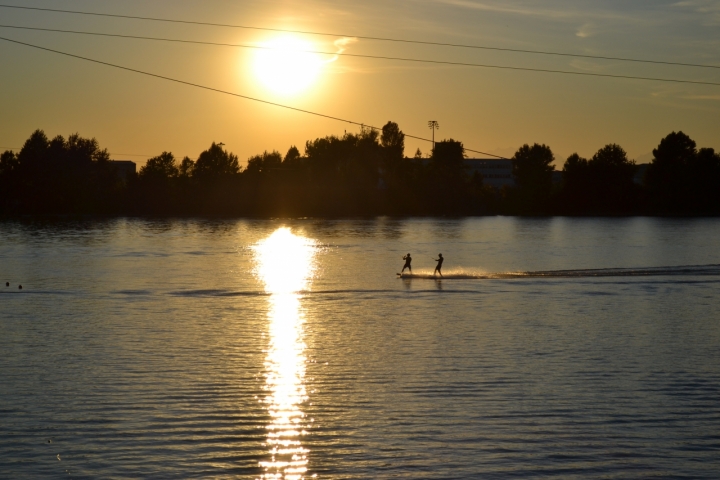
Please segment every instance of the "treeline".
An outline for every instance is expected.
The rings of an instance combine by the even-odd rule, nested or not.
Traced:
[[[259,216],[456,215],[513,214],[532,215],[625,215],[644,214],[667,215],[720,215],[720,156],[709,148],[700,148],[683,132],[674,132],[662,139],[640,183],[635,181],[639,168],[619,145],[605,145],[590,160],[573,153],[564,163],[561,182],[553,182],[555,157],[548,145],[522,145],[512,158],[512,171],[516,186],[497,189],[484,183],[481,174],[467,172],[463,143],[452,139],[437,142],[427,159],[418,151],[413,158],[405,157],[405,136],[395,122],[388,122],[380,132],[364,128],[360,133],[326,137],[306,142],[303,154],[293,145],[284,155],[274,150],[251,157],[243,169],[237,157],[215,142],[195,159],[177,159],[169,151],[148,160],[138,173],[124,178],[95,139],[84,139],[77,135],[49,139],[40,129],[32,134],[18,154],[8,150],[0,156],[0,214],[242,215]]]

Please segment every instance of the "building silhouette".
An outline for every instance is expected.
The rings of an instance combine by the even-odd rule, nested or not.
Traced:
[[[470,176],[477,172],[482,175],[484,184],[497,188],[507,186],[511,187],[515,185],[515,181],[512,174],[512,161],[508,159],[493,159],[469,158],[464,160]]]
[[[118,176],[123,182],[127,182],[128,178],[137,173],[136,163],[132,161],[126,160],[111,160],[110,162],[117,170]]]

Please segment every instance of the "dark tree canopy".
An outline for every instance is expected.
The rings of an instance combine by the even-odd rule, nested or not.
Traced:
[[[536,143],[532,146],[525,144],[516,152],[512,159],[512,168],[518,187],[522,189],[533,188],[549,188],[552,182],[552,178],[554,155],[549,147],[543,144],[541,145]]]
[[[137,197],[145,209],[155,214],[170,212],[177,201],[179,169],[172,153],[164,152],[160,155],[149,159],[146,164],[140,170],[137,177]]]
[[[383,127],[380,142],[387,154],[389,161],[398,161],[404,159],[405,135],[400,129],[397,123],[389,121]]]
[[[186,178],[192,177],[194,171],[195,163],[193,160],[186,156],[184,157],[179,166],[179,176]]]
[[[637,188],[634,183],[634,177],[636,169],[634,162],[628,160],[626,152],[619,146],[615,144],[609,144],[602,148],[589,160],[584,159],[575,153],[567,159],[563,169],[563,180],[562,209],[567,212],[576,214],[582,212],[588,212],[598,214],[608,214],[631,213],[636,200]]]
[[[282,162],[289,166],[294,165],[301,159],[301,155],[297,147],[293,144],[288,150]]]
[[[455,169],[462,166],[465,156],[465,150],[462,142],[451,139],[436,142],[432,152],[431,160],[438,165],[447,168]]]
[[[246,168],[246,173],[251,174],[262,174],[267,173],[273,170],[279,169],[282,163],[283,159],[282,155],[276,151],[269,152],[265,151],[263,154],[254,156],[248,159],[248,164]]]
[[[16,155],[11,151],[9,150],[4,152],[0,156],[0,175],[8,175],[16,169],[18,165],[18,160]]]
[[[685,208],[689,211],[697,213],[706,213],[711,214],[720,213],[720,155],[716,153],[713,148],[700,148],[693,159],[689,162],[688,169],[688,174],[692,188]]]
[[[671,133],[662,139],[658,147],[653,150],[654,161],[653,161],[654,169],[663,168],[684,164],[691,160],[696,153],[696,142],[681,131]]]
[[[193,176],[200,180],[205,180],[234,175],[240,172],[239,162],[237,156],[224,150],[220,144],[212,143],[211,147],[200,154],[193,168]]]
[[[149,159],[145,165],[139,170],[139,175],[140,179],[165,180],[176,177],[180,174],[175,158],[171,152],[164,152],[160,155]]]
[[[516,152],[512,159],[512,173],[516,181],[520,203],[526,206],[523,210],[532,211],[542,211],[547,208],[547,204],[549,200],[552,187],[552,179],[554,155],[549,146],[537,144],[530,146],[526,143]]]
[[[651,200],[657,209],[673,211],[682,211],[687,207],[686,200],[692,189],[692,176],[689,168],[693,160],[697,156],[696,143],[688,136],[681,131],[671,133],[661,140],[657,148],[653,150],[653,160],[646,170],[645,181]]]
[[[100,148],[96,139],[83,138],[76,134],[72,134],[66,139],[60,135],[50,140],[42,130],[35,130],[16,156],[10,152],[3,155],[2,164],[5,199],[1,200],[9,210],[25,213],[65,213],[101,211],[114,208],[112,197],[120,187],[120,182],[114,167],[110,164],[108,152]]]
[[[435,142],[429,165],[427,189],[432,196],[433,200],[432,204],[438,209],[436,213],[447,213],[462,207],[463,203],[467,200],[468,190],[468,177],[465,162],[465,150],[462,142],[451,139]]]

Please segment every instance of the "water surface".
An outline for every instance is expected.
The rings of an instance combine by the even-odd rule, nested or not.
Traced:
[[[720,469],[720,219],[530,219],[499,217],[461,220],[128,220],[0,222],[0,478],[406,478],[719,478]],[[430,276],[439,251],[446,257],[443,281],[426,278],[397,279],[404,253],[413,253],[414,275]]]

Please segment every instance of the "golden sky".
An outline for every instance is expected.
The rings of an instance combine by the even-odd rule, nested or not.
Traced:
[[[618,143],[640,162],[649,162],[649,153],[668,132],[682,130],[702,145],[720,149],[720,86],[591,77],[298,53],[298,49],[637,76],[681,79],[720,83],[720,69],[695,68],[384,42],[355,38],[371,36],[703,64],[720,65],[720,0],[607,0],[402,0],[398,1],[158,0],[151,2],[132,0],[6,0],[6,4],[296,30],[338,33],[334,36],[284,34],[255,30],[96,17],[0,8],[0,24],[264,46],[271,50],[158,42],[0,28],[0,36],[290,106],[377,126],[393,119],[408,134],[430,138],[427,120],[439,121],[438,139],[453,137],[470,148],[509,157],[522,143],[546,143],[552,147],[560,164],[574,151],[588,157],[607,143]],[[286,151],[291,144],[303,150],[305,140],[360,129],[352,125],[140,75],[0,41],[0,147],[19,147],[37,127],[51,135],[75,133],[96,138],[118,159],[144,160],[165,150],[194,158],[214,140],[245,159],[264,150]],[[408,139],[406,153],[410,157],[418,146],[427,153],[427,143]]]

